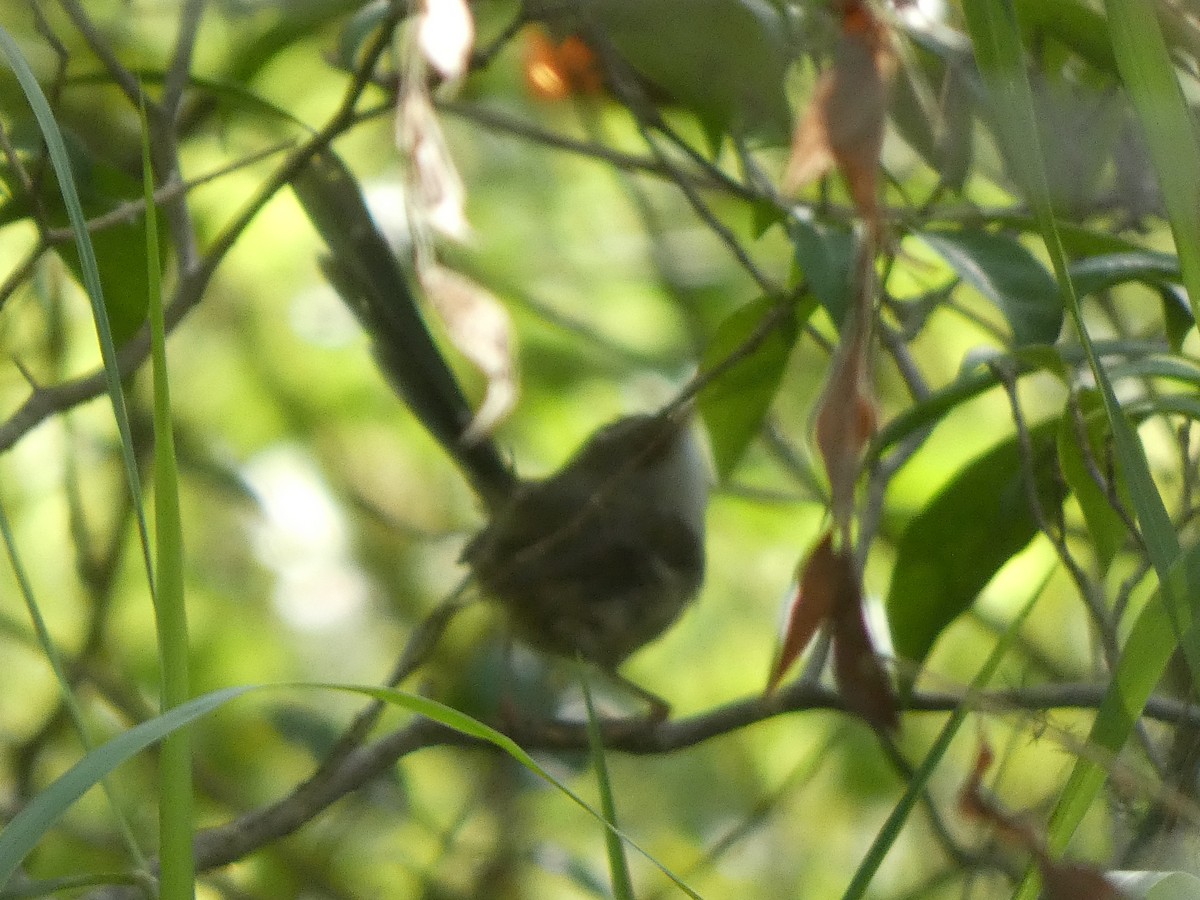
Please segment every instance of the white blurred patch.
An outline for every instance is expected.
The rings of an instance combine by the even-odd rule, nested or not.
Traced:
[[[242,472],[259,499],[263,515],[251,525],[252,546],[260,561],[277,575],[272,600],[279,617],[293,628],[307,632],[353,625],[364,616],[370,592],[368,580],[350,557],[347,527],[315,464],[303,450],[293,445],[277,445],[252,458]]]
[[[343,347],[359,339],[360,329],[354,316],[341,300],[333,288],[321,282],[294,296],[288,306],[288,319],[293,332],[307,342],[315,346],[332,349]]]

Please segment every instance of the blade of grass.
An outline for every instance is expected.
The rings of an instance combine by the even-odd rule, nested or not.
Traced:
[[[1182,554],[1177,534],[1151,476],[1142,445],[1118,401],[1083,321],[1078,295],[1071,280],[1064,246],[1053,214],[1035,120],[1031,88],[1025,68],[1019,28],[1011,0],[971,0],[963,5],[979,65],[996,107],[997,133],[1007,140],[1015,167],[1025,182],[1022,186],[1034,210],[1070,315],[1102,397],[1120,467],[1128,485],[1144,545],[1159,580],[1159,590],[1152,602],[1161,603],[1161,613],[1172,626],[1171,638],[1163,643],[1169,648],[1182,640],[1195,680],[1200,672],[1200,656],[1190,633],[1191,614],[1186,604],[1194,583],[1188,566],[1175,567]],[[1124,651],[1111,684],[1108,699],[1094,721],[1089,740],[1115,753],[1127,738],[1145,702],[1129,685],[1157,678],[1157,655],[1138,655]],[[1051,820],[1048,841],[1051,851],[1061,853],[1103,782],[1102,773],[1089,773],[1094,764],[1080,757]],[[1031,871],[1017,896],[1029,900],[1037,893],[1037,878]]]
[[[542,767],[509,737],[455,709],[428,698],[393,689],[326,683],[283,683],[271,685],[236,686],[204,694],[124,732],[88,754],[41,792],[0,831],[0,890],[4,886],[30,851],[71,805],[121,764],[143,750],[232,700],[253,691],[276,690],[332,690],[358,694],[405,708],[469,737],[493,745],[554,787],[649,861],[685,894],[695,900],[702,899],[667,867],[605,819],[602,814]]]
[[[154,485],[155,489],[156,581],[155,607],[161,675],[161,707],[165,712],[189,700],[189,645],[183,577],[183,541],[167,367],[156,211],[147,119],[142,110],[143,191],[146,204],[148,312],[150,326],[153,387],[155,451]],[[164,900],[189,900],[195,896],[195,868],[193,854],[193,800],[190,734],[185,727],[164,738],[160,751],[159,796],[160,874],[159,895]]]
[[[865,895],[866,890],[917,804],[935,769],[940,763],[970,710],[969,699],[985,688],[1014,643],[1019,632],[1054,573],[1053,567],[1046,572],[1029,599],[997,641],[988,657],[972,680],[965,698],[951,714],[934,743],[910,779],[906,790],[883,825],[855,873],[843,896],[843,900],[857,900]]]
[[[1192,115],[1183,94],[1157,17],[1143,0],[1105,0],[1113,49],[1119,73],[1140,121],[1160,187],[1179,258],[1183,285],[1187,290],[1194,319],[1200,322],[1200,149]]]
[[[596,776],[600,802],[600,812],[610,827],[605,829],[606,849],[615,900],[634,900],[634,893],[623,844],[619,837],[616,812],[603,741],[584,664],[580,658],[577,662],[587,713],[587,730],[590,754]]]
[[[155,590],[148,528],[144,514],[142,489],[135,456],[127,409],[121,383],[121,374],[112,337],[95,255],[62,135],[48,102],[20,49],[7,30],[0,26],[0,54],[6,58],[20,85],[39,125],[59,184],[80,258],[85,289],[90,300],[107,382],[107,388],[121,440],[122,457],[128,486],[135,511],[144,564],[151,593]]]
[[[14,535],[4,506],[0,502],[0,534],[3,538],[14,574],[35,630],[38,643],[53,671],[60,690],[64,706],[85,751],[92,751],[92,744],[80,706],[73,692],[58,649],[41,614],[32,586],[18,552]],[[131,825],[108,782],[104,780],[101,784],[114,815],[122,842],[135,866],[144,871],[148,871],[147,860],[137,842]],[[0,888],[3,888],[5,877],[0,872]]]

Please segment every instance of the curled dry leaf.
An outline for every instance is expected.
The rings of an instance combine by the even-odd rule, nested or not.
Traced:
[[[493,294],[468,277],[437,264],[422,267],[419,276],[423,287],[445,325],[450,341],[483,375],[486,381],[485,396],[463,438],[469,444],[488,435],[509,415],[516,401],[517,389],[511,321],[506,309]]]
[[[821,624],[826,621],[834,604],[834,596],[838,582],[837,569],[838,563],[833,550],[833,534],[830,530],[813,550],[803,565],[796,588],[790,595],[785,609],[778,652],[768,679],[767,692],[775,690],[786,673],[804,652]]]
[[[465,189],[449,151],[432,105],[423,85],[411,85],[401,93],[396,116],[396,143],[408,159],[408,198],[410,213],[414,219],[414,232],[419,233],[428,227],[460,242],[470,236],[470,227],[465,215]]]
[[[461,77],[466,71],[474,43],[474,22],[465,0],[423,0],[422,9],[417,26],[417,41],[424,58],[443,78],[453,81]]]
[[[787,607],[779,651],[768,681],[767,692],[776,688],[788,670],[803,653],[821,624],[828,621],[833,643],[835,680],[848,708],[877,729],[895,730],[899,723],[898,704],[886,673],[876,654],[867,629],[861,588],[848,547],[834,549],[834,533],[831,529],[812,551],[803,565],[798,586]]]
[[[844,570],[848,579],[831,614],[835,682],[847,707],[877,730],[895,731],[899,726],[899,712],[898,703],[887,674],[874,648],[867,627],[862,597],[848,555]]]
[[[879,165],[888,103],[888,88],[898,63],[888,27],[860,0],[841,0],[835,7],[841,18],[841,30],[830,67],[820,76],[808,106],[793,135],[791,150],[782,181],[782,191],[791,196],[813,181],[827,174],[836,162],[858,211],[876,236],[881,235],[882,225],[878,202]]]
[[[529,91],[537,98],[549,101],[559,101],[578,94],[597,95],[604,91],[604,82],[595,53],[583,39],[573,34],[556,43],[541,27],[532,26],[526,31],[525,44],[524,77]]]
[[[841,343],[833,360],[816,408],[814,423],[815,440],[822,456],[831,485],[831,510],[835,524],[845,543],[849,545],[856,487],[862,456],[876,429],[877,417],[871,374],[871,343],[874,321],[875,272],[870,244],[860,245],[856,265],[852,307],[848,310]]]
[[[1042,841],[1031,826],[1005,810],[983,788],[982,779],[994,759],[992,752],[987,743],[981,743],[976,762],[959,795],[959,807],[964,814],[989,826],[1003,839],[1034,856],[1042,877],[1043,889],[1041,896],[1050,900],[1118,900],[1126,896],[1106,876],[1104,872],[1092,866],[1074,861],[1051,859]]]

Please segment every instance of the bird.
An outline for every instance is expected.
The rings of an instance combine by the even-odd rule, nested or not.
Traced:
[[[582,657],[647,702],[652,719],[666,718],[670,707],[662,698],[621,676],[617,669],[630,655],[665,632],[698,595],[705,572],[705,520],[709,483],[707,463],[687,406],[627,416],[601,426],[557,472],[540,480],[521,479],[489,436],[465,439],[473,414],[460,386],[425,325],[407,275],[373,224],[354,179],[331,151],[323,151],[293,181],[294,192],[332,253],[321,262],[327,277],[371,337],[377,362],[401,398],[457,464],[483,504],[489,520],[467,544],[462,555],[484,594],[504,609],[515,637],[537,650],[564,657]]]

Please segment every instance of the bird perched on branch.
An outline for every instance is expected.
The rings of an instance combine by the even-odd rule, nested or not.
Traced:
[[[326,151],[293,181],[294,192],[333,254],[322,263],[328,277],[372,337],[376,359],[395,389],[463,472],[488,510],[489,522],[468,545],[463,556],[486,594],[503,605],[516,636],[531,646],[561,656],[581,655],[650,703],[652,716],[665,716],[669,708],[662,699],[621,677],[616,668],[632,653],[667,630],[696,595],[703,579],[708,470],[687,415],[677,410],[626,417],[600,428],[557,473],[541,481],[519,480],[490,438],[463,439],[473,418],[470,407],[420,314],[408,279],[369,217],[356,183],[337,158]]]

